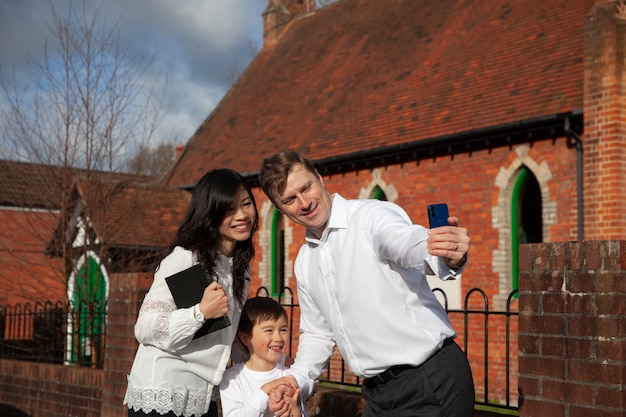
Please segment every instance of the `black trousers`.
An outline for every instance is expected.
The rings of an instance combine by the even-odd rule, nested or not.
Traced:
[[[403,369],[386,382],[375,385],[369,384],[362,385],[361,390],[366,403],[362,417],[472,417],[474,408],[475,394],[472,374],[466,355],[456,343],[452,342],[447,344],[424,363],[420,366]]]
[[[172,412],[163,415],[155,411],[151,411],[150,413],[145,413],[141,410],[137,411],[128,409],[128,417],[181,417]],[[218,417],[217,405],[215,401],[211,401],[209,409],[207,413],[196,417]]]

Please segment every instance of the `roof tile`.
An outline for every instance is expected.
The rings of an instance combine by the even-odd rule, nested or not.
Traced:
[[[583,105],[583,24],[595,0],[529,0],[514,2],[444,0],[432,1],[400,0],[343,0],[291,22],[273,47],[262,50],[190,140],[170,175],[169,185],[192,186],[209,168],[228,167],[243,173],[257,172],[262,158],[287,147],[297,148],[313,160],[529,119],[580,109]]]

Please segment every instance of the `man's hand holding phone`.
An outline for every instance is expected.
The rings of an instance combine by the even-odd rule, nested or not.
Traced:
[[[430,228],[427,243],[428,252],[432,255],[442,257],[448,267],[456,269],[464,265],[466,261],[470,243],[470,239],[468,235],[467,229],[459,227],[459,219],[449,215],[448,206],[444,203],[428,205],[427,209]]]

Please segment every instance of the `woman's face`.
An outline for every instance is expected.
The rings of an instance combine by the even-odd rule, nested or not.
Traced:
[[[240,187],[234,200],[233,204],[227,212],[219,228],[220,238],[220,251],[225,255],[229,257],[233,255],[234,249],[237,242],[247,240],[250,236],[256,220],[256,211],[252,200],[244,187]]]

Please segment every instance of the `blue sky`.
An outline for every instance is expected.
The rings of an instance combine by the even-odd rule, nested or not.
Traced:
[[[27,0],[0,0],[0,70],[4,76],[15,74],[17,79],[26,82],[27,58],[31,57],[36,62],[43,62],[44,43],[52,38],[49,28],[52,23],[51,4],[65,17],[69,4],[79,8],[85,4],[89,12],[101,7],[101,16],[108,23],[118,22],[120,45],[129,47],[131,53],[153,59],[151,71],[167,75],[166,100],[168,110],[155,137],[155,141],[168,140],[184,144],[217,104],[234,80],[246,67],[262,44],[262,12],[267,7],[268,0],[103,0]]]

